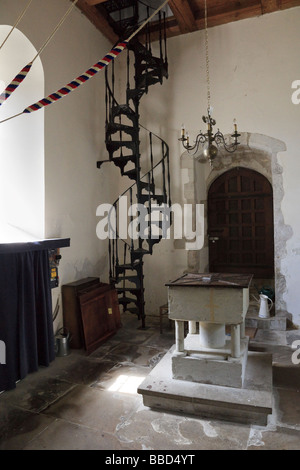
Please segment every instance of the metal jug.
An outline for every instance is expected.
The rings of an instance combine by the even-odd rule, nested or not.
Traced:
[[[61,357],[69,355],[70,351],[69,346],[70,340],[70,336],[69,332],[66,328],[62,327],[57,332],[55,336],[55,352],[57,357]]]
[[[260,307],[258,316],[261,318],[269,318],[270,316],[270,311],[273,305],[273,301],[267,296],[263,294],[260,294]],[[267,302],[270,301],[270,304]]]

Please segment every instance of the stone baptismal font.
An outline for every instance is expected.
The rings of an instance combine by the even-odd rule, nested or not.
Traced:
[[[245,334],[245,319],[249,304],[249,290],[253,275],[240,274],[198,273],[200,274],[186,274],[166,285],[168,289],[168,317],[175,322],[175,343],[139,387],[137,392],[143,395],[143,404],[152,408],[178,412],[210,418],[247,423],[266,425],[268,415],[272,413],[272,355],[264,353],[248,351],[249,338]]]

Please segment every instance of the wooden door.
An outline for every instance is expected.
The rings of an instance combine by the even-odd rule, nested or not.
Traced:
[[[268,180],[258,172],[244,168],[235,168],[224,173],[213,182],[208,193],[208,223],[209,245],[209,266],[210,272],[247,273],[252,274],[257,278],[274,278],[274,238],[273,215],[273,194],[272,187]]]

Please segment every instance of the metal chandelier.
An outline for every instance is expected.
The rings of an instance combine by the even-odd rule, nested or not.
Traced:
[[[212,109],[210,102],[211,98],[210,91],[209,57],[208,50],[208,32],[207,9],[207,1],[205,0],[205,39],[206,61],[207,100],[207,116],[202,117],[203,122],[207,124],[207,133],[202,133],[201,129],[193,144],[190,144],[189,135],[186,131],[184,125],[182,125],[180,142],[181,141],[184,148],[192,155],[197,155],[197,159],[201,160],[202,156],[209,161],[211,166],[218,153],[219,148],[224,148],[227,152],[232,153],[236,151],[239,144],[238,138],[240,135],[237,130],[236,120],[234,118],[234,132],[231,136],[230,142],[227,142],[223,134],[218,129],[216,133],[213,132],[213,128],[216,124],[216,120],[212,118]],[[202,155],[197,154],[200,148],[202,145]]]

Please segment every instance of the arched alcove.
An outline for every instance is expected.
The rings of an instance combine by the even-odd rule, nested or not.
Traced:
[[[208,163],[204,164],[192,158],[186,153],[181,156],[181,167],[187,176],[187,180],[184,187],[184,196],[191,204],[204,204],[205,220],[205,243],[203,249],[195,252],[187,252],[187,270],[191,272],[208,272],[208,248],[207,225],[207,196],[208,190],[213,181],[225,172],[236,167],[240,167],[252,169],[266,177],[273,187],[274,238],[274,248],[275,294],[276,302],[275,307],[276,315],[282,315],[290,317],[286,309],[284,294],[286,283],[285,277],[281,269],[281,260],[285,257],[287,240],[291,237],[291,227],[285,224],[281,208],[281,204],[284,193],[282,175],[282,168],[278,162],[277,154],[286,150],[285,144],[279,140],[260,134],[242,133],[238,150],[233,154],[227,154],[219,155],[214,162],[214,167],[210,168]]]
[[[23,241],[44,238],[44,217],[45,195],[44,160],[44,110],[33,113],[22,115],[0,124],[0,140],[1,144],[0,159],[0,172],[1,176],[0,195],[0,208],[1,242]],[[37,51],[30,41],[20,30],[14,30],[0,51],[0,79],[1,93],[21,69],[36,56]],[[35,61],[27,77],[8,100],[4,102],[0,108],[0,121],[22,112],[25,108],[44,96],[44,74],[41,61],[39,56]],[[0,44],[11,30],[10,25],[0,25]]]

